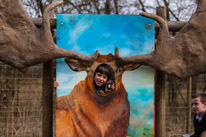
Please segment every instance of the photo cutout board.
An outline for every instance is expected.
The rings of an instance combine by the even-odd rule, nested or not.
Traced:
[[[147,54],[154,50],[155,33],[154,26],[155,28],[154,20],[137,15],[138,16],[122,15],[85,15],[57,14],[57,45],[62,48],[68,49],[84,55],[91,55],[98,49],[99,54],[96,60],[91,64],[84,65],[81,60],[69,59],[61,58],[57,59],[57,80],[59,84],[57,88],[56,126],[56,135],[68,137],[71,136],[98,136],[145,137],[154,137],[154,71],[151,67],[121,63],[117,64],[114,56],[115,52],[115,47],[118,46],[120,55],[124,57]]]

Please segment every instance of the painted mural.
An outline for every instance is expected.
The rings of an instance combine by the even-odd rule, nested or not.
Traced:
[[[56,126],[57,136],[75,136],[76,134],[80,135],[101,136],[113,136],[150,137],[154,136],[154,71],[150,67],[135,65],[129,67],[134,70],[130,70],[125,66],[120,66],[123,68],[121,73],[119,73],[120,67],[115,66],[114,56],[115,47],[118,46],[119,48],[120,55],[125,56],[140,55],[150,53],[154,48],[154,21],[150,19],[140,16],[118,15],[77,15],[57,14],[57,46],[75,51],[88,56],[98,50],[100,54],[94,64],[89,67],[95,69],[88,73],[88,69],[82,68],[83,71],[74,72],[73,70],[80,69],[80,65],[76,66],[78,62],[72,63],[73,60],[65,59],[57,59],[57,80],[59,83],[57,90],[57,113],[56,123],[62,123]],[[94,88],[93,79],[95,76],[93,72],[100,64],[107,64],[113,69],[114,73],[113,82],[115,86],[114,90],[111,90],[104,98],[102,95],[96,94],[98,90]],[[85,93],[79,93],[79,88]],[[122,81],[117,78],[122,77]],[[71,111],[61,111],[69,109]],[[68,115],[73,118],[67,118]],[[70,123],[75,120],[77,122]],[[70,134],[66,132],[70,130]]]

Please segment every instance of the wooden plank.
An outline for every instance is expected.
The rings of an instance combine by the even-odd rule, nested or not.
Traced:
[[[171,31],[181,31],[179,30],[183,28],[182,27],[188,22],[178,21],[167,21],[168,27],[170,32]],[[158,31],[159,31],[160,26],[159,25],[156,21],[155,24],[155,30]]]
[[[191,113],[191,102],[192,88],[192,80],[193,82],[192,77],[190,77],[189,80],[188,87],[189,85],[188,89],[187,100],[188,112],[186,124],[186,133],[190,133],[191,127],[191,120],[192,122]]]
[[[31,20],[34,24],[35,25],[37,26],[35,27],[41,27],[42,23],[42,18],[31,18]],[[52,29],[56,29],[56,19],[55,18],[51,18],[50,21],[51,30]]]
[[[157,70],[156,69],[155,78],[155,137],[165,137],[165,111],[166,107],[165,106],[166,102],[165,95],[165,76],[164,72]],[[166,19],[166,12],[165,7],[157,7],[156,12],[156,14]]]
[[[170,32],[171,31],[178,31],[188,22],[180,21],[167,21],[168,27]],[[37,27],[41,27],[42,22],[42,18],[31,18],[32,21]],[[55,18],[51,18],[50,21],[51,29],[56,29],[56,20]],[[155,30],[158,31],[159,29],[159,25],[156,21],[155,26]]]

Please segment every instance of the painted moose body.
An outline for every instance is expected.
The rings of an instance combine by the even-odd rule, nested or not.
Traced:
[[[131,70],[135,69],[139,67],[139,65],[127,65],[117,66],[115,61],[115,57],[111,54],[106,55],[99,55],[94,63],[89,67],[81,68],[76,60],[67,59],[66,61],[69,65],[72,70],[79,71],[87,71],[87,75],[85,80],[79,82],[73,89],[69,95],[60,97],[57,99],[56,118],[56,133],[57,137],[110,137],[126,137],[129,121],[129,117],[130,109],[129,105],[128,96],[124,86],[122,83],[122,75],[125,70]],[[97,94],[93,87],[93,76],[95,69],[98,65],[103,63],[107,63],[113,68],[115,75],[115,90],[106,96],[102,96]]]

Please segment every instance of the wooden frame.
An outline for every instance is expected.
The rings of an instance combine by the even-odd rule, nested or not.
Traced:
[[[53,136],[53,85],[53,68],[52,61],[49,61],[44,63],[43,68],[43,85],[42,100],[43,108],[42,129],[42,133],[43,137],[49,137]],[[164,137],[165,133],[165,74],[161,71],[156,70],[155,83],[155,136],[158,137]],[[178,22],[168,21],[168,26],[170,31],[178,31],[187,23],[185,22]],[[158,7],[157,10],[157,14],[165,19],[166,16],[164,7]],[[38,27],[42,26],[41,25],[42,19],[38,18],[33,18],[32,20],[34,24]],[[56,19],[51,19],[51,28],[56,28]],[[155,31],[159,30],[159,26],[156,22],[155,27]]]

